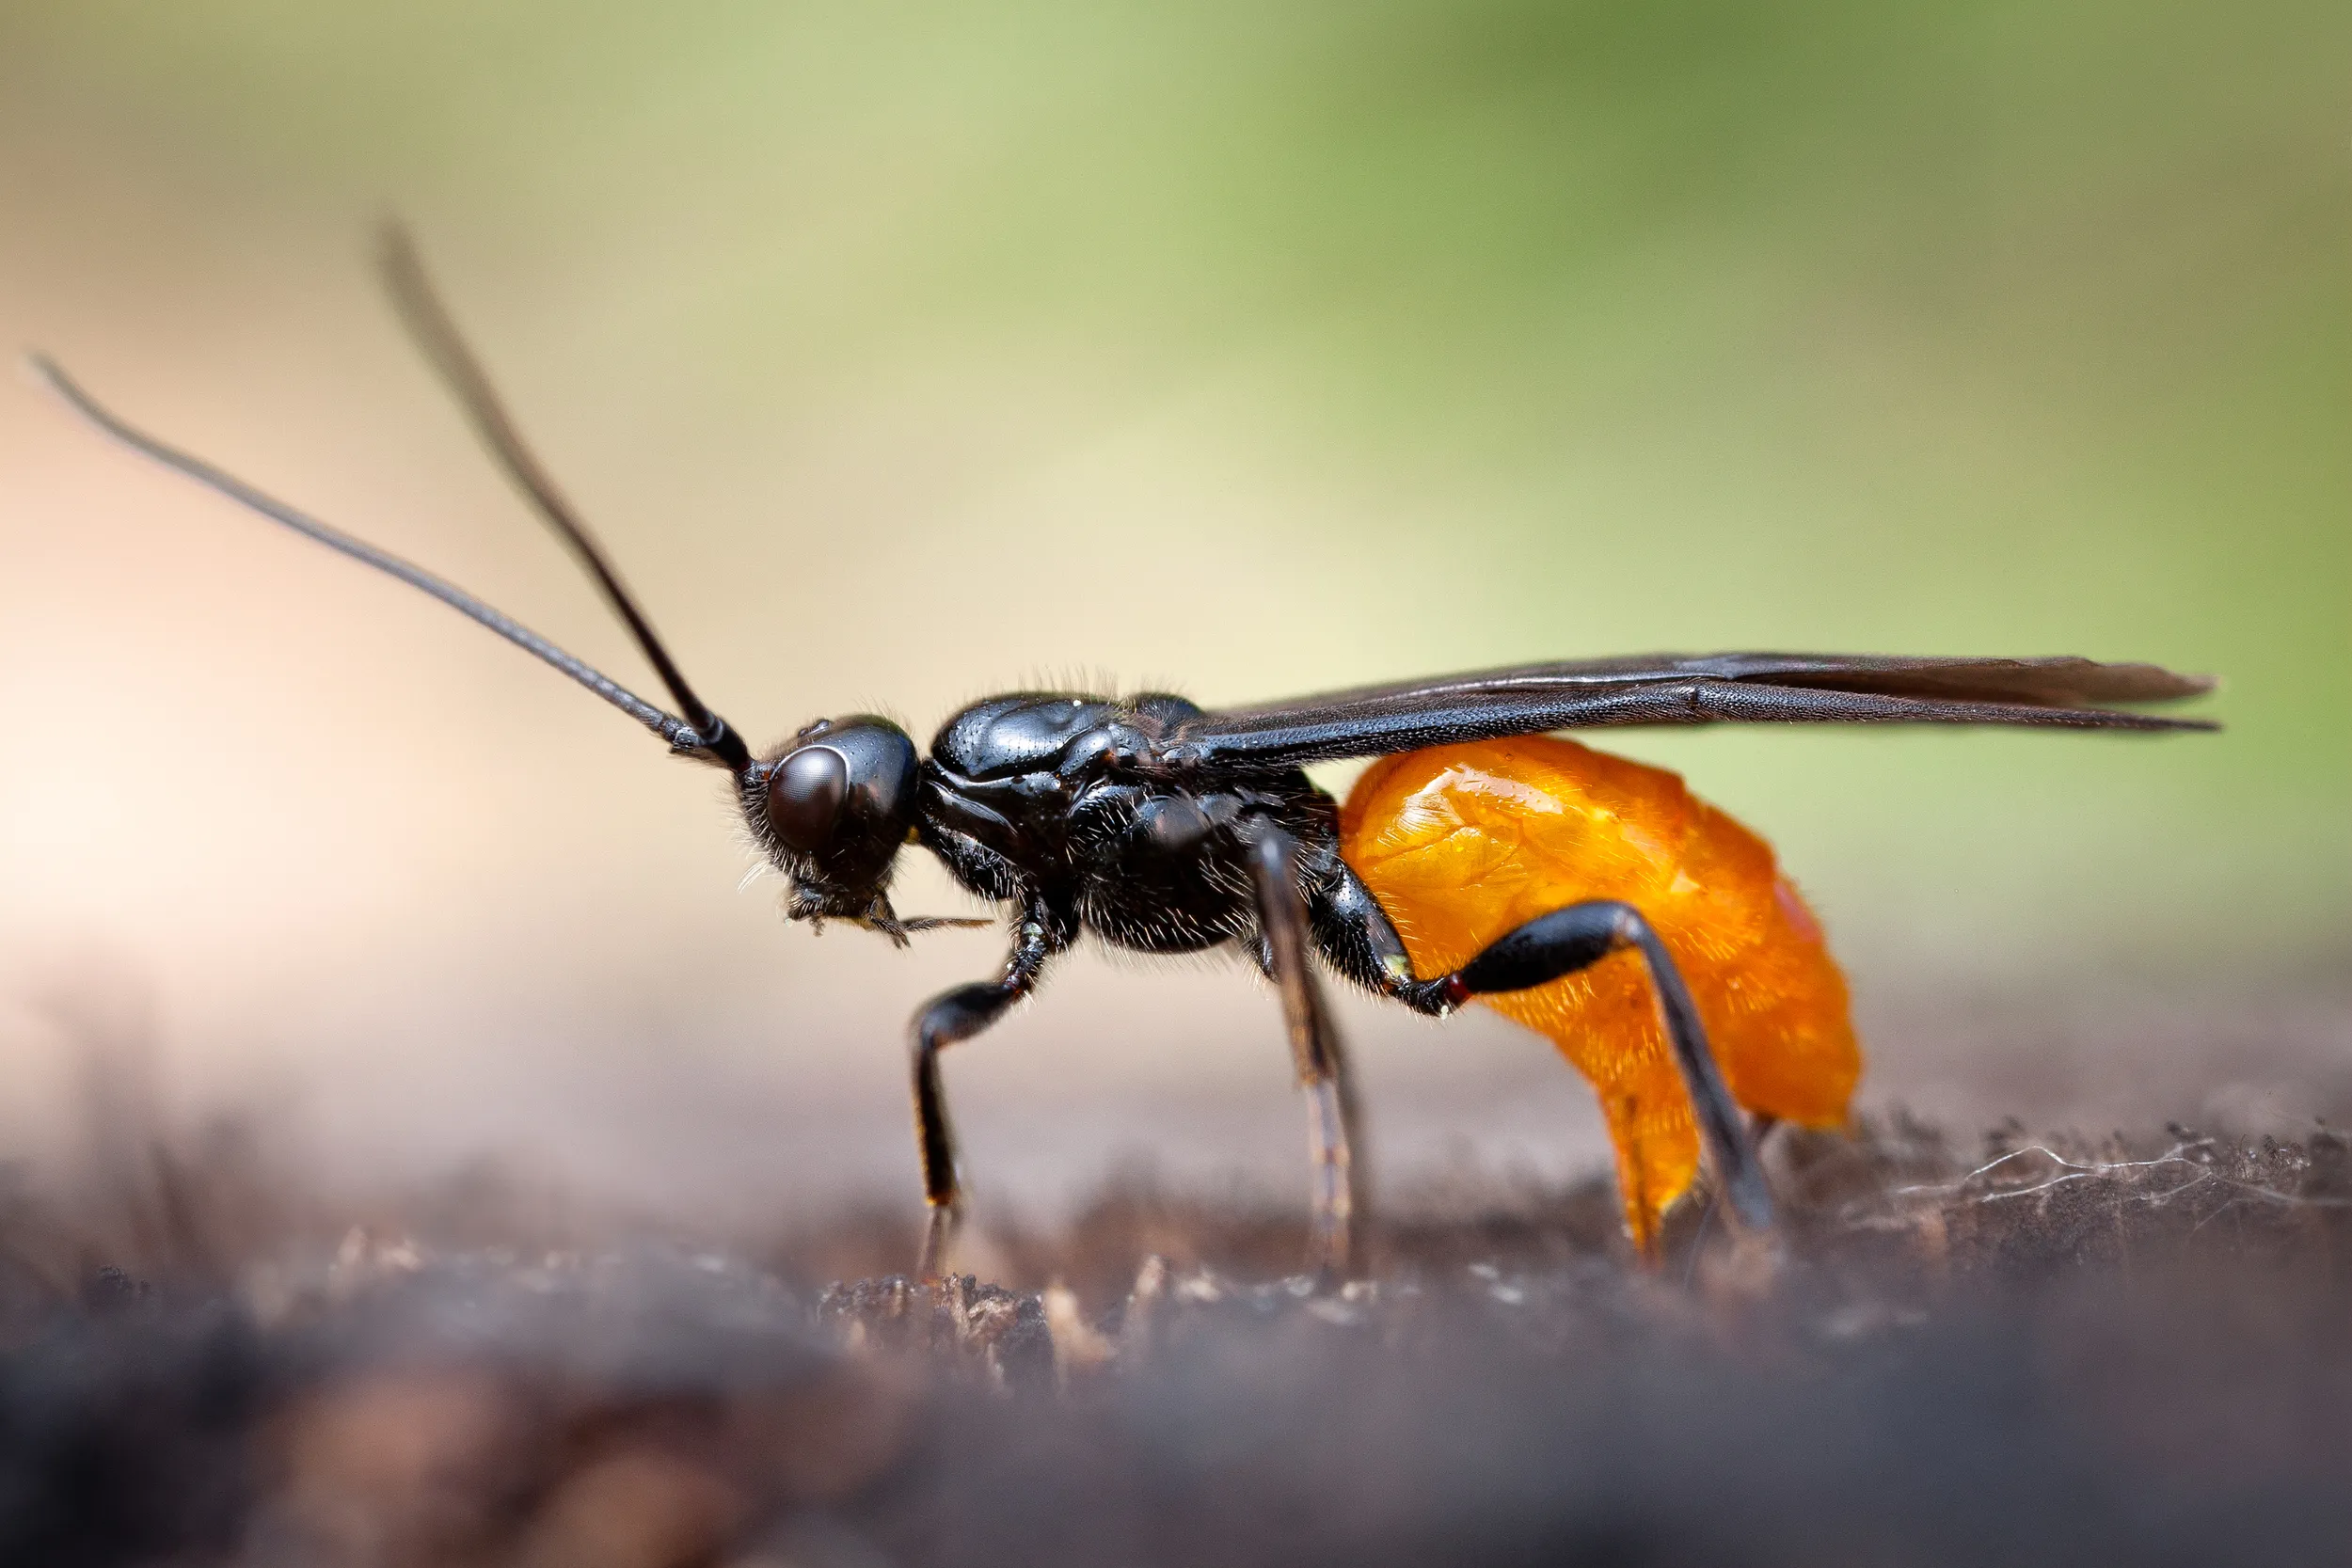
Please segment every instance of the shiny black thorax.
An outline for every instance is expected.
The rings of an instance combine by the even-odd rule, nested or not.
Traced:
[[[1048,921],[1047,941],[1063,947],[1086,930],[1117,946],[1151,953],[1189,953],[1256,934],[1257,923],[1242,836],[1252,821],[1277,823],[1300,843],[1307,865],[1337,865],[1337,806],[1298,768],[1195,768],[1171,765],[1163,747],[1173,726],[1200,711],[1184,698],[1155,693],[1120,700],[1058,693],[1014,693],[975,703],[944,724],[922,768],[916,834],[967,890],[985,898],[1018,902]]]

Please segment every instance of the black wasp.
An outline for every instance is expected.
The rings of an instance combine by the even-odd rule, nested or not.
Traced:
[[[2106,706],[2190,696],[2212,683],[2151,667],[2063,659],[1989,659],[1739,654],[1543,664],[1357,689],[1242,709],[1206,711],[1181,696],[1016,692],[977,701],[946,721],[926,756],[899,725],[870,714],[818,721],[760,754],[694,693],[576,514],[525,446],[402,235],[385,246],[386,278],[403,317],[499,462],[592,576],[652,664],[679,712],[660,709],[448,581],[313,518],[121,421],[44,357],[34,368],[82,414],[128,445],[267,517],[419,588],[548,662],[652,730],[677,754],[727,771],[750,832],[788,882],[791,919],[852,923],[904,945],[910,933],[951,922],[898,917],[887,895],[895,861],[911,843],[933,853],[966,891],[1005,908],[1012,947],[1000,974],[935,997],[912,1024],[913,1095],[930,1225],[923,1268],[935,1273],[959,1204],[959,1180],[938,1063],[941,1050],[982,1032],[1036,988],[1052,960],[1085,935],[1147,954],[1238,947],[1279,989],[1311,1125],[1315,1266],[1327,1274],[1346,1268],[1358,1205],[1345,1057],[1318,987],[1315,958],[1351,983],[1426,1014],[1444,1015],[1472,997],[1538,987],[1629,947],[1641,952],[1714,1181],[1740,1224],[1768,1224],[1772,1208],[1749,1126],[1727,1090],[1683,979],[1639,908],[1608,899],[1580,900],[1520,924],[1447,974],[1417,974],[1391,917],[1340,852],[1337,804],[1302,771],[1304,765],[1588,726],[1768,722],[1920,722],[2151,730],[2213,727]]]

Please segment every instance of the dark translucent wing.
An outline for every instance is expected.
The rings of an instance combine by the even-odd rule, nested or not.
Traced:
[[[2142,664],[2106,664],[2072,657],[2017,659],[1739,653],[1708,656],[1657,656],[1534,665],[1340,691],[1278,704],[1205,713],[1181,723],[1170,737],[1168,754],[1178,764],[1222,762],[1289,764],[1385,754],[1441,744],[1581,727],[1748,722],[1899,722],[2156,730],[2215,729],[2211,721],[2161,718],[2121,710],[2106,705],[2176,700],[2211,690],[2214,681]]]

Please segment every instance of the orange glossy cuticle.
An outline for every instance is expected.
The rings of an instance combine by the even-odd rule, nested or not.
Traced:
[[[1816,921],[1761,838],[1689,792],[1678,776],[1554,737],[1536,736],[1432,749],[1378,760],[1361,776],[1342,810],[1343,853],[1395,923],[1419,974],[1447,974],[1524,922],[1587,898],[1619,899],[1643,911],[1683,973],[1734,1099],[1750,1110],[1811,1126],[1841,1125],[1861,1068],[1845,983]],[[1692,1184],[1699,1146],[1688,1097],[1670,1054],[1642,958],[1629,951],[1538,988],[1477,1000],[1549,1037],[1597,1090],[1615,1150],[1627,1224],[1638,1245],[1650,1247],[1662,1212]]]

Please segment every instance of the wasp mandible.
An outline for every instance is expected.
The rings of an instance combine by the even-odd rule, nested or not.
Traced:
[[[1211,712],[1176,694],[1003,693],[947,719],[925,754],[896,722],[866,713],[817,721],[758,753],[691,689],[580,517],[528,449],[401,232],[383,247],[384,277],[400,314],[500,465],[584,567],[644,651],[678,711],[653,705],[449,581],[338,530],[124,422],[43,356],[33,366],[80,413],[132,448],[282,525],[413,585],[539,657],[650,729],[676,754],[727,772],[749,832],[787,882],[790,919],[855,924],[895,942],[952,921],[899,917],[887,896],[898,856],[919,844],[969,893],[1003,909],[1011,948],[999,973],[930,1001],[910,1030],[914,1121],[929,1215],[921,1267],[937,1274],[961,1195],[939,1056],[999,1021],[1082,936],[1148,954],[1238,950],[1278,989],[1308,1117],[1312,1173],[1312,1266],[1327,1276],[1348,1269],[1359,1194],[1349,1072],[1316,968],[1424,1014],[1444,1016],[1476,997],[1550,1036],[1602,1096],[1629,1233],[1648,1250],[1661,1216],[1706,1167],[1733,1224],[1759,1229],[1772,1217],[1756,1132],[1774,1120],[1838,1124],[1860,1068],[1843,980],[1809,911],[1760,838],[1685,791],[1678,777],[1552,736],[1565,728],[1736,722],[1985,724],[2104,730],[2213,730],[2214,723],[2122,710],[2209,691],[2211,678],[2073,657],[1988,658],[1745,653],[1634,657],[1519,666]],[[1342,805],[1310,781],[1305,764],[1378,759]]]

